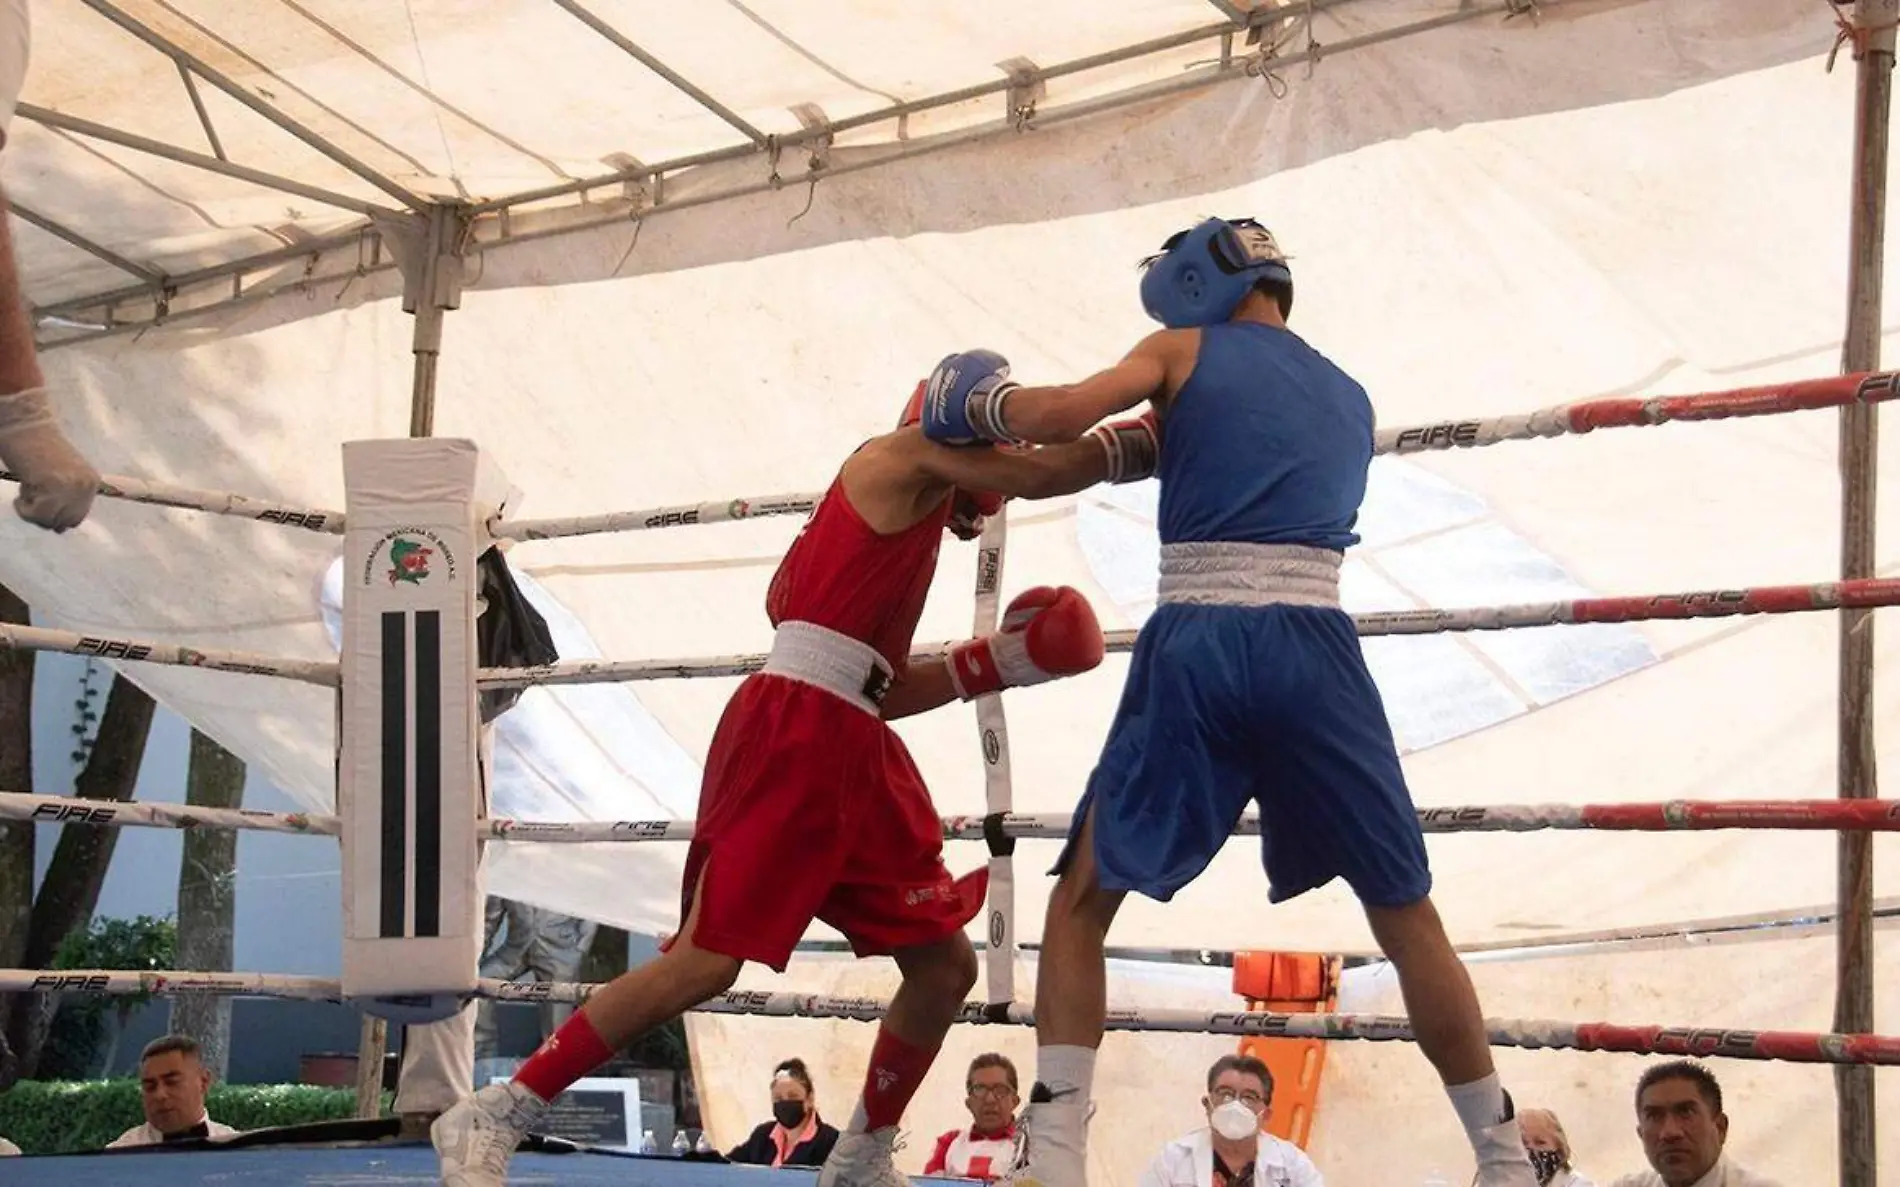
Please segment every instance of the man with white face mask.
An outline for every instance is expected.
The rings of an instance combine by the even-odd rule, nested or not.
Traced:
[[[1324,1180],[1317,1168],[1298,1146],[1263,1131],[1270,1112],[1273,1082],[1266,1064],[1251,1056],[1227,1055],[1214,1062],[1207,1075],[1207,1093],[1202,1102],[1210,1124],[1166,1145],[1140,1177],[1138,1187],[1324,1187]]]

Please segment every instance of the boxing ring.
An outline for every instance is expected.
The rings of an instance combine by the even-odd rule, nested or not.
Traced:
[[[160,1184],[174,1171],[266,1183],[431,1182],[434,1160],[426,1145],[398,1143],[393,1120],[255,1133],[212,1151],[208,1145],[140,1154],[52,1157],[33,1163],[38,1184],[117,1182],[126,1173]],[[1690,395],[1590,400],[1514,416],[1446,421],[1379,431],[1379,454],[1471,449],[1614,429],[1777,415],[1893,401],[1900,386],[1896,373],[1865,373]],[[1354,618],[1363,637],[1511,630],[1539,626],[1827,612],[1900,606],[1900,580],[1874,579],[1575,599],[1555,602],[1359,614]],[[1900,832],[1900,800],[1787,799],[1551,804],[1478,804],[1420,809],[1420,825],[1429,834],[1571,830],[1614,832],[1765,830]],[[1900,1065],[1900,1036],[1733,1029],[1681,1018],[1596,1020],[1494,1017],[1487,1021],[1494,1046],[1838,1065]],[[999,697],[976,704],[977,741],[985,762],[987,813],[943,818],[944,838],[987,843],[991,876],[986,926],[984,997],[963,1007],[959,1026],[1030,1026],[1034,1020],[1015,975],[1014,841],[1066,836],[1068,815],[1013,812],[1008,722]],[[404,987],[384,984],[374,993],[352,992],[347,953],[344,979],[213,971],[0,970],[0,992],[252,995],[356,1004],[385,1015]],[[345,815],[226,810],[0,793],[0,819],[98,828],[227,829],[345,838],[352,825]],[[1116,1007],[1112,985],[1108,1030],[1313,1039],[1329,1042],[1407,1042],[1412,1038],[1406,1018],[1391,1015]],[[94,657],[119,663],[181,665],[246,677],[292,680],[341,690],[342,664],[4,625],[0,646]],[[559,519],[483,521],[489,540],[532,541],[607,532],[659,530],[807,512],[817,496],[795,493]],[[517,1160],[516,1182],[647,1182],[699,1187],[728,1172],[697,1160],[582,1151],[549,1139]],[[475,669],[472,689],[739,676],[759,669],[763,654],[659,660],[561,662],[539,667]],[[350,522],[343,512],[113,476],[101,488],[106,497],[345,536]],[[474,842],[675,844],[692,838],[691,820],[527,821],[477,814],[465,823]],[[734,989],[701,1007],[702,1013],[874,1022],[887,1003],[867,998]],[[1007,548],[1009,514],[993,518],[980,541],[973,631],[994,630]],[[508,1001],[583,1002],[593,987],[474,980],[461,996]],[[1110,651],[1129,651],[1135,631],[1109,636]],[[1257,836],[1259,821],[1249,814],[1234,835]],[[940,654],[948,643],[918,648],[917,656]],[[457,821],[436,824],[449,837]]]

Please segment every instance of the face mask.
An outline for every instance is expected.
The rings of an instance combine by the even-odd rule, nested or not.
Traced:
[[[1243,1103],[1236,1100],[1225,1102],[1214,1109],[1210,1118],[1213,1129],[1222,1137],[1232,1141],[1243,1140],[1257,1133],[1259,1129],[1259,1117]]]
[[[788,1130],[796,1129],[805,1119],[805,1103],[800,1101],[782,1100],[773,1102],[772,1110],[774,1117],[778,1124]]]
[[[1549,1184],[1562,1165],[1562,1155],[1559,1151],[1549,1150],[1529,1150],[1529,1157],[1540,1184]]]

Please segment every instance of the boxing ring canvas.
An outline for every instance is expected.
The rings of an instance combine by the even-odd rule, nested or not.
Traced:
[[[1384,458],[1345,586],[1350,610],[1371,613],[1827,582],[1838,569],[1837,417],[1811,412],[1459,447],[1460,426],[1582,400],[1724,391],[1837,371],[1846,251],[1852,72],[1824,69],[1837,29],[1816,0],[1544,3],[1537,21],[1446,0],[1368,0],[1328,5],[1249,74],[1245,39],[1188,38],[1222,14],[1206,3],[995,5],[934,41],[871,2],[708,11],[688,35],[630,0],[602,5],[756,130],[881,110],[889,98],[998,81],[997,61],[1048,65],[1176,36],[1180,44],[878,123],[642,180],[478,214],[467,228],[459,305],[443,314],[434,431],[479,442],[526,494],[515,514],[552,519],[628,508],[737,507],[817,488],[944,352],[991,345],[1028,381],[1072,379],[1113,360],[1149,327],[1134,299],[1135,261],[1199,215],[1256,213],[1291,251],[1300,289],[1294,327],[1366,382],[1384,427],[1441,426],[1432,448]],[[77,138],[71,116],[183,145],[203,133],[173,63],[92,5],[45,5],[23,112],[0,164],[13,197],[128,257],[187,274],[163,322],[128,334],[85,329],[154,314],[99,257],[16,222],[34,299],[56,313],[45,361],[77,438],[103,471],[306,509],[342,506],[341,443],[408,432],[414,328],[392,252],[425,250],[381,214],[366,238],[359,211]],[[1834,614],[1802,613],[1376,639],[1368,644],[1397,716],[1419,723],[1406,770],[1421,807],[1826,798],[1834,787]],[[1621,832],[1580,829],[1430,838],[1439,906],[1461,944],[1549,946],[1533,960],[1475,965],[1492,1014],[1825,1031],[1834,967],[1825,937],[1627,951],[1584,940],[1729,918],[1809,918],[1835,900],[1834,834],[1823,831]],[[401,188],[480,203],[624,166],[716,150],[745,133],[552,5],[497,4],[485,18],[417,2],[418,26],[364,13],[330,14],[379,67],[310,25],[278,31],[262,13],[201,18],[266,63],[220,48],[212,63]],[[0,575],[55,629],[334,663],[333,535],[279,523],[111,502],[80,532],[52,541],[0,519]],[[697,523],[682,513],[643,530],[516,542],[509,559],[559,617],[564,658],[667,661],[765,650],[764,588],[798,515]],[[504,730],[558,722],[560,745],[500,740],[496,813],[532,821],[686,820],[710,732],[736,677],[534,688]],[[317,684],[127,662],[120,669],[318,813],[334,811],[333,694]],[[1128,903],[1112,942],[1143,947],[1368,952],[1371,937],[1341,886],[1268,910],[1253,839],[1240,838],[1173,904]],[[1390,1043],[1333,1046],[1314,1157],[1341,1181],[1421,1174],[1456,1151],[1414,1053]],[[1137,628],[1152,596],[1152,521],[1112,492],[1011,508],[1001,587],[1065,582],[1087,591],[1111,629]],[[653,934],[676,924],[679,845],[501,843],[489,855],[491,891]],[[738,1140],[779,1057],[806,1055],[839,1113],[872,1031],[860,1022],[717,1016],[690,1021],[697,1066],[727,1088],[708,1116],[720,1141]],[[1053,815],[1072,808],[1119,692],[1125,656],[1093,675],[1007,697],[1010,808]],[[1093,1171],[1123,1187],[1161,1143],[1197,1123],[1195,1073],[1232,1038],[1116,1034],[1106,1060],[1182,1069],[1178,1086],[1110,1076]],[[1589,1123],[1593,1174],[1611,1178],[1641,1159],[1621,1105],[1635,1057],[1506,1051],[1504,1069]],[[1738,1157],[1789,1180],[1834,1157],[1825,1068],[1747,1064],[1756,1099],[1801,1102],[1736,1131]],[[210,86],[202,97],[233,158],[364,205],[397,199]],[[901,725],[946,814],[981,817],[993,802],[974,715],[956,708]],[[1225,978],[1122,967],[1110,1001],[1232,1009]],[[919,640],[967,636],[980,551],[947,546]],[[892,970],[815,960],[741,987],[888,998]],[[1056,844],[1024,839],[1014,856],[1015,939],[1036,941]],[[1026,1028],[959,1028],[954,1049],[1032,1055]],[[949,1087],[927,1086],[910,1125],[934,1134],[961,1117]],[[1878,1019],[1900,1030],[1892,936],[1881,932]],[[1893,704],[1896,633],[1880,619],[1877,703]],[[1398,1012],[1376,970],[1347,980],[1366,1011]],[[1740,1002],[1711,989],[1771,969],[1776,993]],[[1896,894],[1900,841],[1876,836],[1877,887]],[[1882,484],[1880,560],[1891,575],[1898,492]],[[1214,59],[1236,65],[1229,82],[1167,90]],[[128,3],[143,28],[178,34],[186,18]],[[1354,1126],[1355,1117],[1417,1107],[1418,1125]],[[1900,717],[1882,713],[1877,756],[1892,764]],[[987,859],[974,838],[948,847],[958,871]],[[1027,1002],[1035,963],[1025,954],[1011,980]]]

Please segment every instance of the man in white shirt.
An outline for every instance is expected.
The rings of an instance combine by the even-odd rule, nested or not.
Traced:
[[[1227,1055],[1216,1061],[1208,1071],[1206,1096],[1201,1100],[1210,1124],[1166,1145],[1140,1177],[1138,1187],[1324,1187],[1324,1180],[1314,1164],[1297,1146],[1264,1131],[1270,1112],[1273,1082],[1265,1063],[1251,1056]]]
[[[213,1075],[203,1065],[198,1043],[182,1035],[168,1035],[153,1041],[142,1051],[140,1063],[141,1096],[146,1122],[125,1132],[107,1148],[120,1148],[234,1136],[239,1131],[208,1119],[206,1100]]]
[[[1610,1187],[1781,1187],[1778,1183],[1740,1167],[1725,1157],[1724,1148],[1729,1122],[1723,1108],[1721,1088],[1714,1075],[1698,1063],[1688,1060],[1674,1060],[1649,1067],[1640,1078],[1636,1092],[1638,1130],[1651,1171],[1622,1176]]]
[[[966,1105],[973,1120],[969,1126],[940,1134],[922,1174],[995,1181],[1011,1166],[1015,1153],[1015,1112],[1020,1102],[1017,1072],[1012,1062],[998,1052],[977,1055],[966,1073]]]

